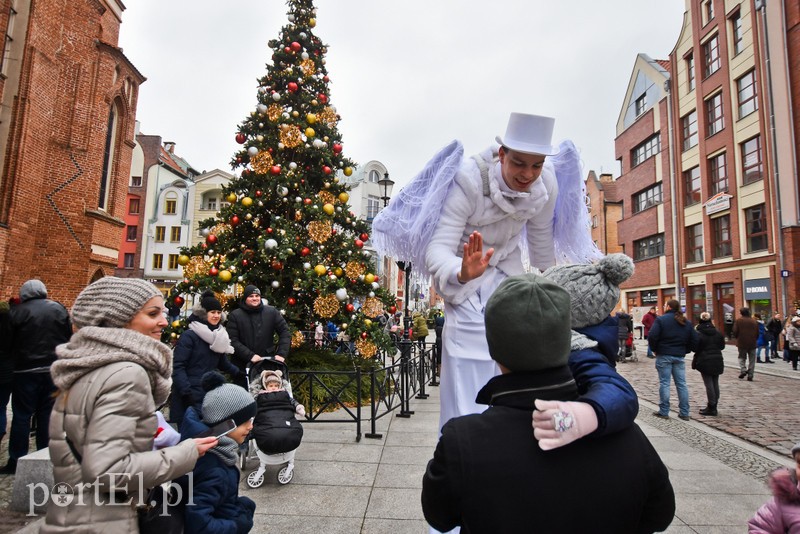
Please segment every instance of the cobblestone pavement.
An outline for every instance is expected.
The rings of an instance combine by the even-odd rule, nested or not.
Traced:
[[[800,440],[800,397],[797,393],[800,385],[800,372],[792,370],[790,364],[782,361],[772,364],[757,364],[753,382],[738,379],[737,353],[735,347],[728,346],[724,352],[726,365],[725,372],[720,377],[720,398],[717,417],[706,417],[699,415],[698,410],[706,406],[706,394],[700,373],[690,368],[691,355],[687,357],[687,382],[690,394],[690,414],[692,419],[788,458],[792,446]],[[640,398],[657,405],[659,401],[657,373],[655,369],[655,360],[644,357],[646,350],[644,341],[637,341],[638,362],[630,361],[617,365],[617,369],[633,386]],[[673,382],[671,386],[670,399],[672,411],[670,420],[659,420],[643,409],[638,417],[648,417],[648,423],[656,427],[667,429],[677,422],[677,394]],[[677,425],[681,432],[687,432],[687,442],[691,439],[688,427]],[[708,443],[711,451],[723,445]]]

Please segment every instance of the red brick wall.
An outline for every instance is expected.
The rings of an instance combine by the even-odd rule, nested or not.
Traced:
[[[130,167],[138,86],[144,80],[116,47],[119,29],[117,18],[97,0],[37,0],[31,8],[14,132],[8,147],[0,147],[6,158],[9,209],[5,227],[0,227],[0,299],[15,294],[25,280],[36,277],[45,281],[51,297],[69,305],[88,282],[100,273],[113,274],[117,259],[92,254],[92,244],[115,250],[119,247]],[[109,114],[113,101],[119,106],[118,131],[106,213],[98,213],[99,187]]]

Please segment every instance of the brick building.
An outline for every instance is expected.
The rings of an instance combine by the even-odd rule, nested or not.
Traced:
[[[0,72],[0,189],[0,298],[13,296],[26,279],[37,277],[46,283],[51,297],[69,305],[85,285],[97,278],[114,273],[124,221],[138,91],[145,79],[117,47],[123,4],[117,0],[36,0],[0,0],[0,29],[5,35]]]

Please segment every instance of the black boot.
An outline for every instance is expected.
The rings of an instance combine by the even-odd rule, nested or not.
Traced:
[[[717,412],[716,405],[708,404],[706,408],[700,410],[699,413],[704,416],[717,416]]]

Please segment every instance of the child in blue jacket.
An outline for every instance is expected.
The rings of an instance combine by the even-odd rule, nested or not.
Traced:
[[[251,432],[257,408],[254,398],[242,387],[225,382],[225,378],[217,372],[209,372],[203,376],[203,386],[206,391],[200,415],[194,407],[187,408],[181,428],[182,438],[187,439],[195,436],[228,419],[232,419],[237,427],[226,435],[219,438],[219,444],[198,460],[189,482],[192,486],[192,502],[186,504],[185,521],[185,532],[198,532],[218,534],[244,534],[252,530],[255,504],[251,499],[238,495],[240,473],[237,464],[239,447]]]

